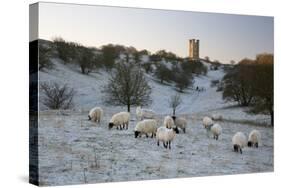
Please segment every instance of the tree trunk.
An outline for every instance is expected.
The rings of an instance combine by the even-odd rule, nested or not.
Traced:
[[[175,116],[175,109],[173,109],[173,116]]]
[[[127,111],[130,112],[130,103],[128,103],[127,106]]]
[[[274,126],[274,112],[272,111],[270,112],[271,118],[271,125]]]
[[[81,66],[81,70],[82,74],[85,74],[85,67],[83,66]]]

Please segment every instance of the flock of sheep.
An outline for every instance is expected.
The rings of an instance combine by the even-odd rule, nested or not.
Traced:
[[[137,123],[134,130],[135,138],[141,137],[142,135],[151,136],[151,138],[156,137],[158,147],[160,142],[162,142],[164,147],[171,149],[171,143],[177,134],[179,134],[179,129],[186,133],[187,119],[182,117],[170,116],[165,116],[163,126],[157,126],[160,124],[156,114],[154,111],[147,109],[143,109],[140,107],[136,108]],[[240,152],[242,155],[242,149],[248,145],[248,147],[257,147],[261,142],[261,133],[257,130],[252,130],[249,135],[248,140],[245,135],[245,134],[241,132],[237,132],[232,138],[232,143],[234,152]],[[214,121],[221,121],[223,116],[219,114],[215,114],[211,117],[207,117],[207,116],[203,118],[203,125],[207,132],[212,134],[214,139],[218,140],[219,137],[222,133],[222,127],[218,123],[214,123]],[[110,130],[113,126],[120,130],[124,129],[128,129],[130,118],[130,112],[120,112],[113,115],[110,120],[108,125]],[[91,109],[88,116],[90,121],[91,120],[95,122],[100,123],[103,115],[103,111],[101,107],[96,107]]]

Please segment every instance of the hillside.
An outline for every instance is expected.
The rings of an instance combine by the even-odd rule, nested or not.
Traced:
[[[207,66],[209,71],[206,76],[195,76],[194,81],[193,88],[188,88],[185,92],[181,94],[182,99],[182,103],[177,110],[177,113],[189,115],[199,115],[198,118],[204,115],[209,115],[212,113],[217,112],[222,113],[225,119],[243,121],[245,120],[259,122],[257,123],[269,122],[269,116],[263,115],[250,115],[244,111],[248,108],[235,107],[235,103],[227,103],[222,100],[222,93],[216,91],[216,87],[211,87],[211,80],[219,80],[224,76],[224,72],[222,69],[214,70],[210,70],[210,64],[203,62],[205,66]],[[51,82],[66,83],[71,87],[75,89],[77,93],[74,98],[75,108],[76,110],[87,111],[95,106],[110,107],[110,106],[104,104],[103,99],[102,87],[107,83],[109,73],[101,69],[97,72],[91,73],[88,75],[81,74],[77,66],[73,66],[65,65],[60,62],[60,59],[51,59],[55,65],[55,68],[47,72],[40,71],[40,82]],[[160,84],[154,77],[147,73],[146,76],[152,89],[152,104],[147,107],[155,111],[160,114],[170,114],[172,110],[169,107],[169,103],[168,103],[170,96],[175,93],[175,89],[172,84]],[[204,91],[199,92],[194,89],[198,86],[200,88],[204,88]],[[40,110],[46,110],[46,108],[40,102]],[[126,108],[120,105],[119,109],[126,110]],[[131,112],[135,112],[134,107]]]
[[[223,78],[224,73],[221,69],[214,71],[209,71],[206,76],[195,77],[194,87],[204,87],[204,91],[199,92],[191,88],[182,93],[183,102],[178,111],[178,115],[186,117],[188,121],[186,133],[177,134],[171,145],[171,150],[164,148],[162,144],[157,146],[155,138],[134,138],[134,130],[136,123],[135,108],[132,109],[129,129],[121,131],[116,129],[108,130],[108,123],[113,114],[127,108],[121,107],[105,106],[102,101],[103,94],[100,89],[107,81],[109,74],[104,71],[92,73],[88,76],[82,75],[76,67],[65,66],[55,59],[56,68],[48,72],[40,72],[40,81],[66,83],[77,91],[74,110],[47,110],[42,108],[40,112],[38,133],[39,147],[39,182],[43,186],[73,184],[154,179],[219,175],[246,173],[269,172],[273,171],[273,127],[262,126],[264,121],[268,121],[269,117],[261,115],[250,115],[244,112],[245,108],[233,107],[233,104],[224,102],[221,97],[221,92],[216,92],[216,88],[209,87],[211,80]],[[168,106],[168,99],[175,91],[172,85],[161,84],[150,75],[146,75],[152,88],[152,96],[153,102],[149,108],[157,111],[158,122],[161,127],[165,115],[172,113]],[[259,148],[243,148],[243,154],[234,153],[231,138],[238,131],[243,131],[247,136],[252,129],[258,129],[262,135],[262,143],[259,144]],[[223,131],[218,140],[214,140],[212,136],[208,135],[202,125],[202,117],[216,112],[223,114],[223,121],[219,121]],[[96,105],[104,107],[104,116],[100,124],[89,121],[87,117],[89,109]]]

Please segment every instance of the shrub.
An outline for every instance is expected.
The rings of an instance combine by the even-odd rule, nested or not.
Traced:
[[[40,89],[41,89],[44,95],[43,104],[50,109],[68,109],[72,107],[73,107],[73,98],[75,94],[76,93],[74,89],[67,86],[69,85],[65,84],[62,86],[61,86],[57,83],[49,83],[51,84],[45,83],[41,83],[40,85]]]

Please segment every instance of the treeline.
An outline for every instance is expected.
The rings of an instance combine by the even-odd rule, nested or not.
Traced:
[[[133,63],[139,66],[147,73],[151,74],[161,81],[161,83],[165,82],[174,83],[178,91],[182,92],[186,87],[192,86],[194,74],[207,74],[207,69],[200,61],[196,62],[187,58],[182,58],[171,52],[168,52],[164,50],[160,50],[153,54],[146,49],[138,51],[136,48],[110,44],[102,46],[99,49],[94,47],[86,47],[78,43],[66,41],[61,38],[56,38],[47,45],[41,42],[39,46],[39,70],[43,70],[52,69],[54,66],[51,60],[51,57],[56,57],[62,60],[63,64],[75,64],[79,66],[82,74],[86,75],[97,69],[102,68],[109,71],[119,62],[126,62]]]
[[[204,66],[200,61],[196,61],[190,60],[185,59],[185,60],[180,62],[180,63],[172,65],[171,67],[167,67],[164,63],[158,63],[156,67],[155,74],[156,76],[160,81],[162,84],[164,81],[169,83],[174,82],[176,87],[177,88],[179,92],[183,92],[184,89],[192,86],[193,84],[193,79],[194,75],[198,75],[203,74],[204,76],[207,72],[207,67]]]
[[[274,119],[274,110],[273,106],[274,102],[273,85],[273,69],[274,65],[273,60],[274,59],[273,54],[258,54],[255,60],[247,59],[242,60],[236,65],[229,69],[223,79],[223,98],[228,101],[235,101],[241,106],[248,106],[250,109],[249,113],[258,113],[269,114],[271,117],[271,124],[273,127]]]

